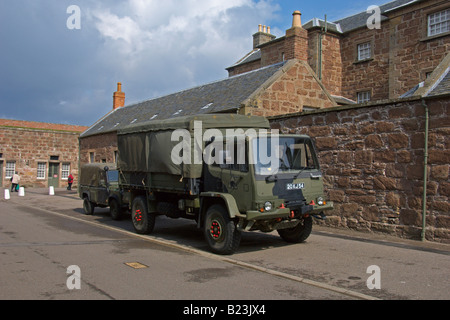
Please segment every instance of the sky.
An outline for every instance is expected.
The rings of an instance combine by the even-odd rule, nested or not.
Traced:
[[[31,121],[89,126],[112,110],[112,95],[120,81],[128,105],[226,78],[228,74],[225,68],[232,65],[252,49],[252,35],[258,31],[258,24],[271,26],[271,33],[279,37],[291,26],[293,10],[301,10],[303,24],[314,17],[335,21],[366,10],[371,5],[382,5],[390,0],[339,0],[314,1],[306,0],[163,0],[110,0],[106,1],[80,0],[0,0],[0,118]]]

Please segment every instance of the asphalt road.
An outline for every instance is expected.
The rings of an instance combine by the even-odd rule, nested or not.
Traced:
[[[181,300],[186,301],[217,300],[232,301],[267,300],[286,301],[290,300],[417,299],[449,299],[450,245],[404,240],[384,236],[316,227],[306,243],[291,245],[281,240],[276,233],[243,233],[240,249],[232,256],[219,256],[209,253],[202,234],[191,221],[158,217],[154,234],[145,237],[135,234],[130,220],[112,221],[106,209],[97,209],[93,217],[82,214],[82,202],[73,191],[58,190],[54,196],[49,196],[45,189],[33,189],[25,191],[25,198],[12,193],[10,200],[0,200],[0,299],[14,299],[63,300],[92,299],[121,300],[136,299]],[[372,290],[368,288],[368,283],[377,286]],[[373,265],[376,269],[368,270]]]

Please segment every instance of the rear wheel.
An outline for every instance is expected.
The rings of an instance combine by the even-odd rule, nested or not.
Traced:
[[[155,222],[155,214],[148,213],[146,200],[144,196],[139,196],[134,199],[132,206],[132,221],[135,231],[139,234],[148,234],[152,232],[154,228]]]
[[[204,226],[204,234],[206,241],[213,252],[219,254],[231,254],[235,252],[239,246],[241,238],[241,233],[237,228],[235,222],[231,220],[227,211],[222,205],[212,205],[207,211]]]
[[[296,227],[287,229],[283,229],[277,230],[282,239],[288,242],[293,243],[299,243],[303,242],[308,238],[311,233],[312,229],[312,219],[310,215],[309,217],[302,219],[302,220]]]

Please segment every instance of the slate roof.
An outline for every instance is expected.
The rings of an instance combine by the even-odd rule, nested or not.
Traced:
[[[261,51],[259,48],[255,49],[254,49],[233,65],[225,69],[227,70],[239,65],[248,63],[262,59],[261,58]]]
[[[433,96],[446,94],[450,94],[450,53],[448,53],[441,62],[429,76],[425,81],[420,83],[410,90],[401,96],[401,98],[405,98],[415,96],[420,96],[424,97],[429,96]]]
[[[447,69],[447,73],[442,79],[428,94],[428,96],[432,96],[444,94],[449,94],[450,92],[450,73]]]
[[[228,113],[235,112],[240,108],[243,101],[247,99],[279,70],[284,66],[285,62],[283,62],[245,73],[183,91],[138,103],[113,110],[83,133],[82,132],[81,137],[85,137],[110,132],[114,132],[127,126],[132,124],[136,124],[151,120],[159,120],[195,114],[218,113]]]
[[[339,25],[343,33],[345,33],[357,29],[361,27],[365,27],[368,19],[373,13],[368,13],[366,11],[335,21],[334,23]],[[389,18],[383,15],[389,12],[413,3],[421,2],[421,0],[395,0],[397,1],[392,1],[380,6],[381,14],[381,23]]]
[[[435,82],[430,84],[428,88],[426,88],[421,92],[423,96],[434,96],[446,94],[450,94],[450,73],[447,68],[447,72],[440,78]],[[416,95],[420,95],[418,90],[424,87],[425,83],[422,82],[401,96],[400,98],[404,98],[411,97]]]

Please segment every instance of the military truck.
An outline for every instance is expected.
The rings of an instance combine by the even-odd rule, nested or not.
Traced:
[[[333,204],[324,200],[322,175],[312,140],[307,135],[281,135],[271,131],[268,120],[262,117],[226,114],[181,117],[132,125],[118,131],[118,165],[120,187],[123,191],[123,201],[130,205],[133,227],[139,235],[153,232],[156,215],[165,215],[171,218],[185,218],[195,220],[198,227],[203,229],[205,239],[212,252],[219,254],[232,254],[240,246],[241,232],[259,230],[265,232],[276,230],[283,239],[289,242],[302,242],[310,235],[312,227],[312,215],[323,216],[323,212],[332,208]]]
[[[83,207],[85,214],[90,215],[94,214],[95,207],[100,207],[102,208],[109,207],[112,219],[117,220],[122,218],[127,207],[127,204],[122,202],[122,193],[119,187],[119,175],[115,164],[93,163],[95,164],[85,164],[81,166],[79,184],[78,190],[80,198],[83,199]]]

